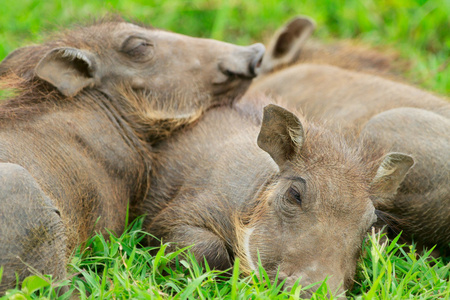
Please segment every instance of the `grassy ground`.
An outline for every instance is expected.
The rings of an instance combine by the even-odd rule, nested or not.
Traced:
[[[214,0],[168,1],[143,0],[127,1],[74,0],[56,1],[28,0],[0,0],[0,60],[15,48],[40,41],[46,32],[63,28],[72,23],[78,23],[113,12],[149,23],[155,26],[194,36],[212,37],[240,44],[248,44],[258,41],[266,41],[277,27],[296,14],[304,14],[314,17],[318,24],[317,36],[325,40],[356,38],[360,41],[381,49],[393,49],[399,52],[402,58],[409,61],[411,68],[404,76],[425,88],[446,95],[450,93],[450,36],[448,32],[450,25],[450,1],[434,0],[381,0],[351,1],[347,0],[261,1]],[[150,256],[146,248],[137,247],[143,236],[138,221],[129,232],[121,236],[112,236],[109,241],[98,235],[94,237],[75,254],[70,267],[76,276],[67,281],[72,292],[80,293],[82,297],[88,293],[92,299],[103,298],[133,298],[222,299],[285,299],[296,298],[302,287],[295,288],[289,293],[281,291],[280,287],[260,280],[255,276],[239,279],[237,266],[230,277],[215,271],[201,269],[187,253],[166,253],[164,245],[156,256]],[[379,245],[376,241],[380,236],[371,236],[364,247],[365,254],[358,271],[355,286],[349,296],[358,299],[450,299],[450,276],[448,259],[442,258],[435,260],[426,255],[418,255],[414,248],[401,248],[395,242]],[[13,299],[54,298],[56,285],[38,277],[31,277],[5,297]],[[324,283],[314,298],[323,299],[328,291]],[[169,260],[175,263],[176,270],[168,268]]]
[[[239,277],[239,261],[236,262],[231,275],[201,267],[185,249],[174,253],[166,253],[166,244],[161,247],[156,255],[150,256],[148,248],[140,247],[139,243],[147,234],[141,231],[141,219],[130,226],[130,230],[119,236],[111,235],[108,241],[101,235],[95,236],[77,250],[70,265],[74,277],[63,282],[53,282],[49,279],[36,276],[30,277],[17,289],[8,291],[7,295],[0,299],[20,299],[57,298],[57,290],[62,283],[70,286],[70,290],[58,298],[69,299],[71,295],[77,295],[82,299],[165,299],[169,298],[178,299],[298,299],[299,295],[304,287],[295,284],[290,292],[283,291],[281,283],[277,285],[267,279],[264,271],[260,268],[260,272],[266,280],[261,280],[254,274],[246,278]],[[394,242],[380,242],[380,235],[372,233],[368,237],[363,247],[364,256],[359,265],[355,284],[348,296],[355,299],[450,299],[450,264],[442,258],[432,260],[428,253],[419,256],[414,247],[403,248]],[[329,296],[326,283],[319,283],[320,287],[311,299],[336,299],[336,295]]]

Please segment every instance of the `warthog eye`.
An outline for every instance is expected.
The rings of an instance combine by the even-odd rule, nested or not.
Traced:
[[[153,45],[151,42],[143,38],[131,36],[122,44],[121,51],[125,53],[134,58],[140,59],[141,58],[147,58],[150,56]]]
[[[288,191],[288,197],[295,201],[301,206],[302,202],[301,195],[299,191],[294,187],[290,187]]]

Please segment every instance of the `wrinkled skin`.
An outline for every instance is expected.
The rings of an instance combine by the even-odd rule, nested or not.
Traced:
[[[17,90],[19,95],[1,104],[0,112],[0,265],[4,267],[0,293],[16,284],[16,271],[20,280],[30,274],[31,268],[59,279],[65,278],[67,257],[79,243],[87,239],[94,230],[103,232],[105,227],[119,234],[124,228],[127,202],[136,207],[147,192],[153,142],[168,136],[179,127],[192,123],[209,107],[227,103],[245,90],[254,75],[254,68],[265,50],[262,45],[243,47],[211,40],[193,38],[160,30],[140,27],[120,20],[112,20],[66,32],[43,44],[17,49],[0,64],[0,77],[3,84]]]
[[[371,135],[370,139],[374,144],[385,145],[387,151],[392,150],[407,153],[413,156],[417,162],[416,167],[410,172],[396,197],[390,200],[390,204],[377,207],[403,221],[396,223],[396,232],[405,231],[403,236],[410,240],[412,236],[416,236],[416,241],[431,247],[437,244],[449,249],[448,229],[450,225],[447,212],[437,209],[450,205],[450,182],[448,160],[450,137],[448,122],[450,118],[450,104],[447,100],[417,88],[381,77],[338,67],[342,58],[337,54],[334,61],[329,58],[318,65],[314,60],[303,59],[301,63],[296,63],[298,58],[305,58],[303,51],[304,44],[314,28],[314,23],[306,18],[293,19],[275,35],[262,62],[260,74],[248,91],[248,95],[264,92],[280,97],[286,102],[299,109],[308,117],[325,120],[327,127],[341,131],[350,138],[358,137],[361,131],[370,131]],[[408,108],[423,113],[423,118],[415,112],[410,119],[418,122],[411,124],[408,118],[402,112],[397,119],[392,115],[378,131],[371,127],[372,120],[382,120],[377,115],[390,110]],[[278,53],[276,49],[283,49],[283,53]],[[381,121],[373,121],[381,125]],[[290,39],[282,38],[289,35]],[[430,118],[430,114],[436,117]]]
[[[271,101],[253,99],[237,104],[233,108],[223,107],[209,111],[196,126],[156,146],[151,188],[142,210],[148,213],[143,228],[165,242],[174,242],[178,248],[195,244],[191,249],[200,262],[205,258],[211,268],[224,269],[231,267],[236,256],[241,258],[241,266],[246,272],[257,271],[258,256],[272,280],[278,271],[287,288],[300,278],[303,286],[331,277],[327,282],[334,295],[339,294],[351,286],[363,239],[367,231],[377,219],[371,198],[375,196],[382,198],[395,193],[399,183],[413,163],[412,157],[398,153],[381,154],[369,162],[363,162],[363,151],[345,143],[341,138],[316,125],[306,123],[290,112],[276,105],[267,105],[261,120],[262,105]]]

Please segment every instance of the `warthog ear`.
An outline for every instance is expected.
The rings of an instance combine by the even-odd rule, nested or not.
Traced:
[[[74,96],[85,87],[95,84],[95,77],[96,65],[95,61],[90,54],[85,51],[73,48],[57,48],[48,52],[39,62],[35,70],[37,76],[53,85],[64,95],[68,97]]]
[[[275,33],[267,48],[267,50],[264,56],[261,64],[260,73],[268,73],[281,66],[295,62],[305,43],[309,37],[315,30],[315,23],[313,19],[305,16],[298,16],[288,22],[280,29]]]
[[[304,139],[304,132],[303,127],[299,119],[292,113],[283,108],[276,105],[270,104],[264,108],[263,119],[260,132],[257,141],[258,146],[269,154],[280,167],[287,161],[292,159],[295,154],[297,154],[302,146]]]
[[[372,182],[371,187],[372,192],[378,196],[382,199],[385,199],[395,195],[400,185],[403,181],[406,175],[410,168],[414,165],[414,161],[412,157],[408,155],[400,153],[393,153],[386,154]]]

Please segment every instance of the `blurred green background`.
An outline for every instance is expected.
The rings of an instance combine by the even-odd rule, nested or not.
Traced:
[[[446,95],[450,94],[450,0],[366,0],[362,1],[350,0],[292,0],[276,1],[248,0],[244,1],[230,0],[173,0],[169,1],[149,0],[112,0],[108,1],[94,0],[89,1],[71,0],[0,0],[0,60],[15,48],[40,41],[46,32],[56,30],[74,23],[82,23],[109,13],[117,13],[128,19],[136,19],[158,27],[193,36],[214,38],[240,44],[248,44],[258,41],[267,42],[273,32],[287,20],[298,14],[310,15],[317,21],[318,27],[315,36],[326,41],[342,39],[356,39],[361,42],[380,49],[393,49],[399,53],[401,58],[410,62],[410,68],[405,75],[408,80],[425,88]]]

